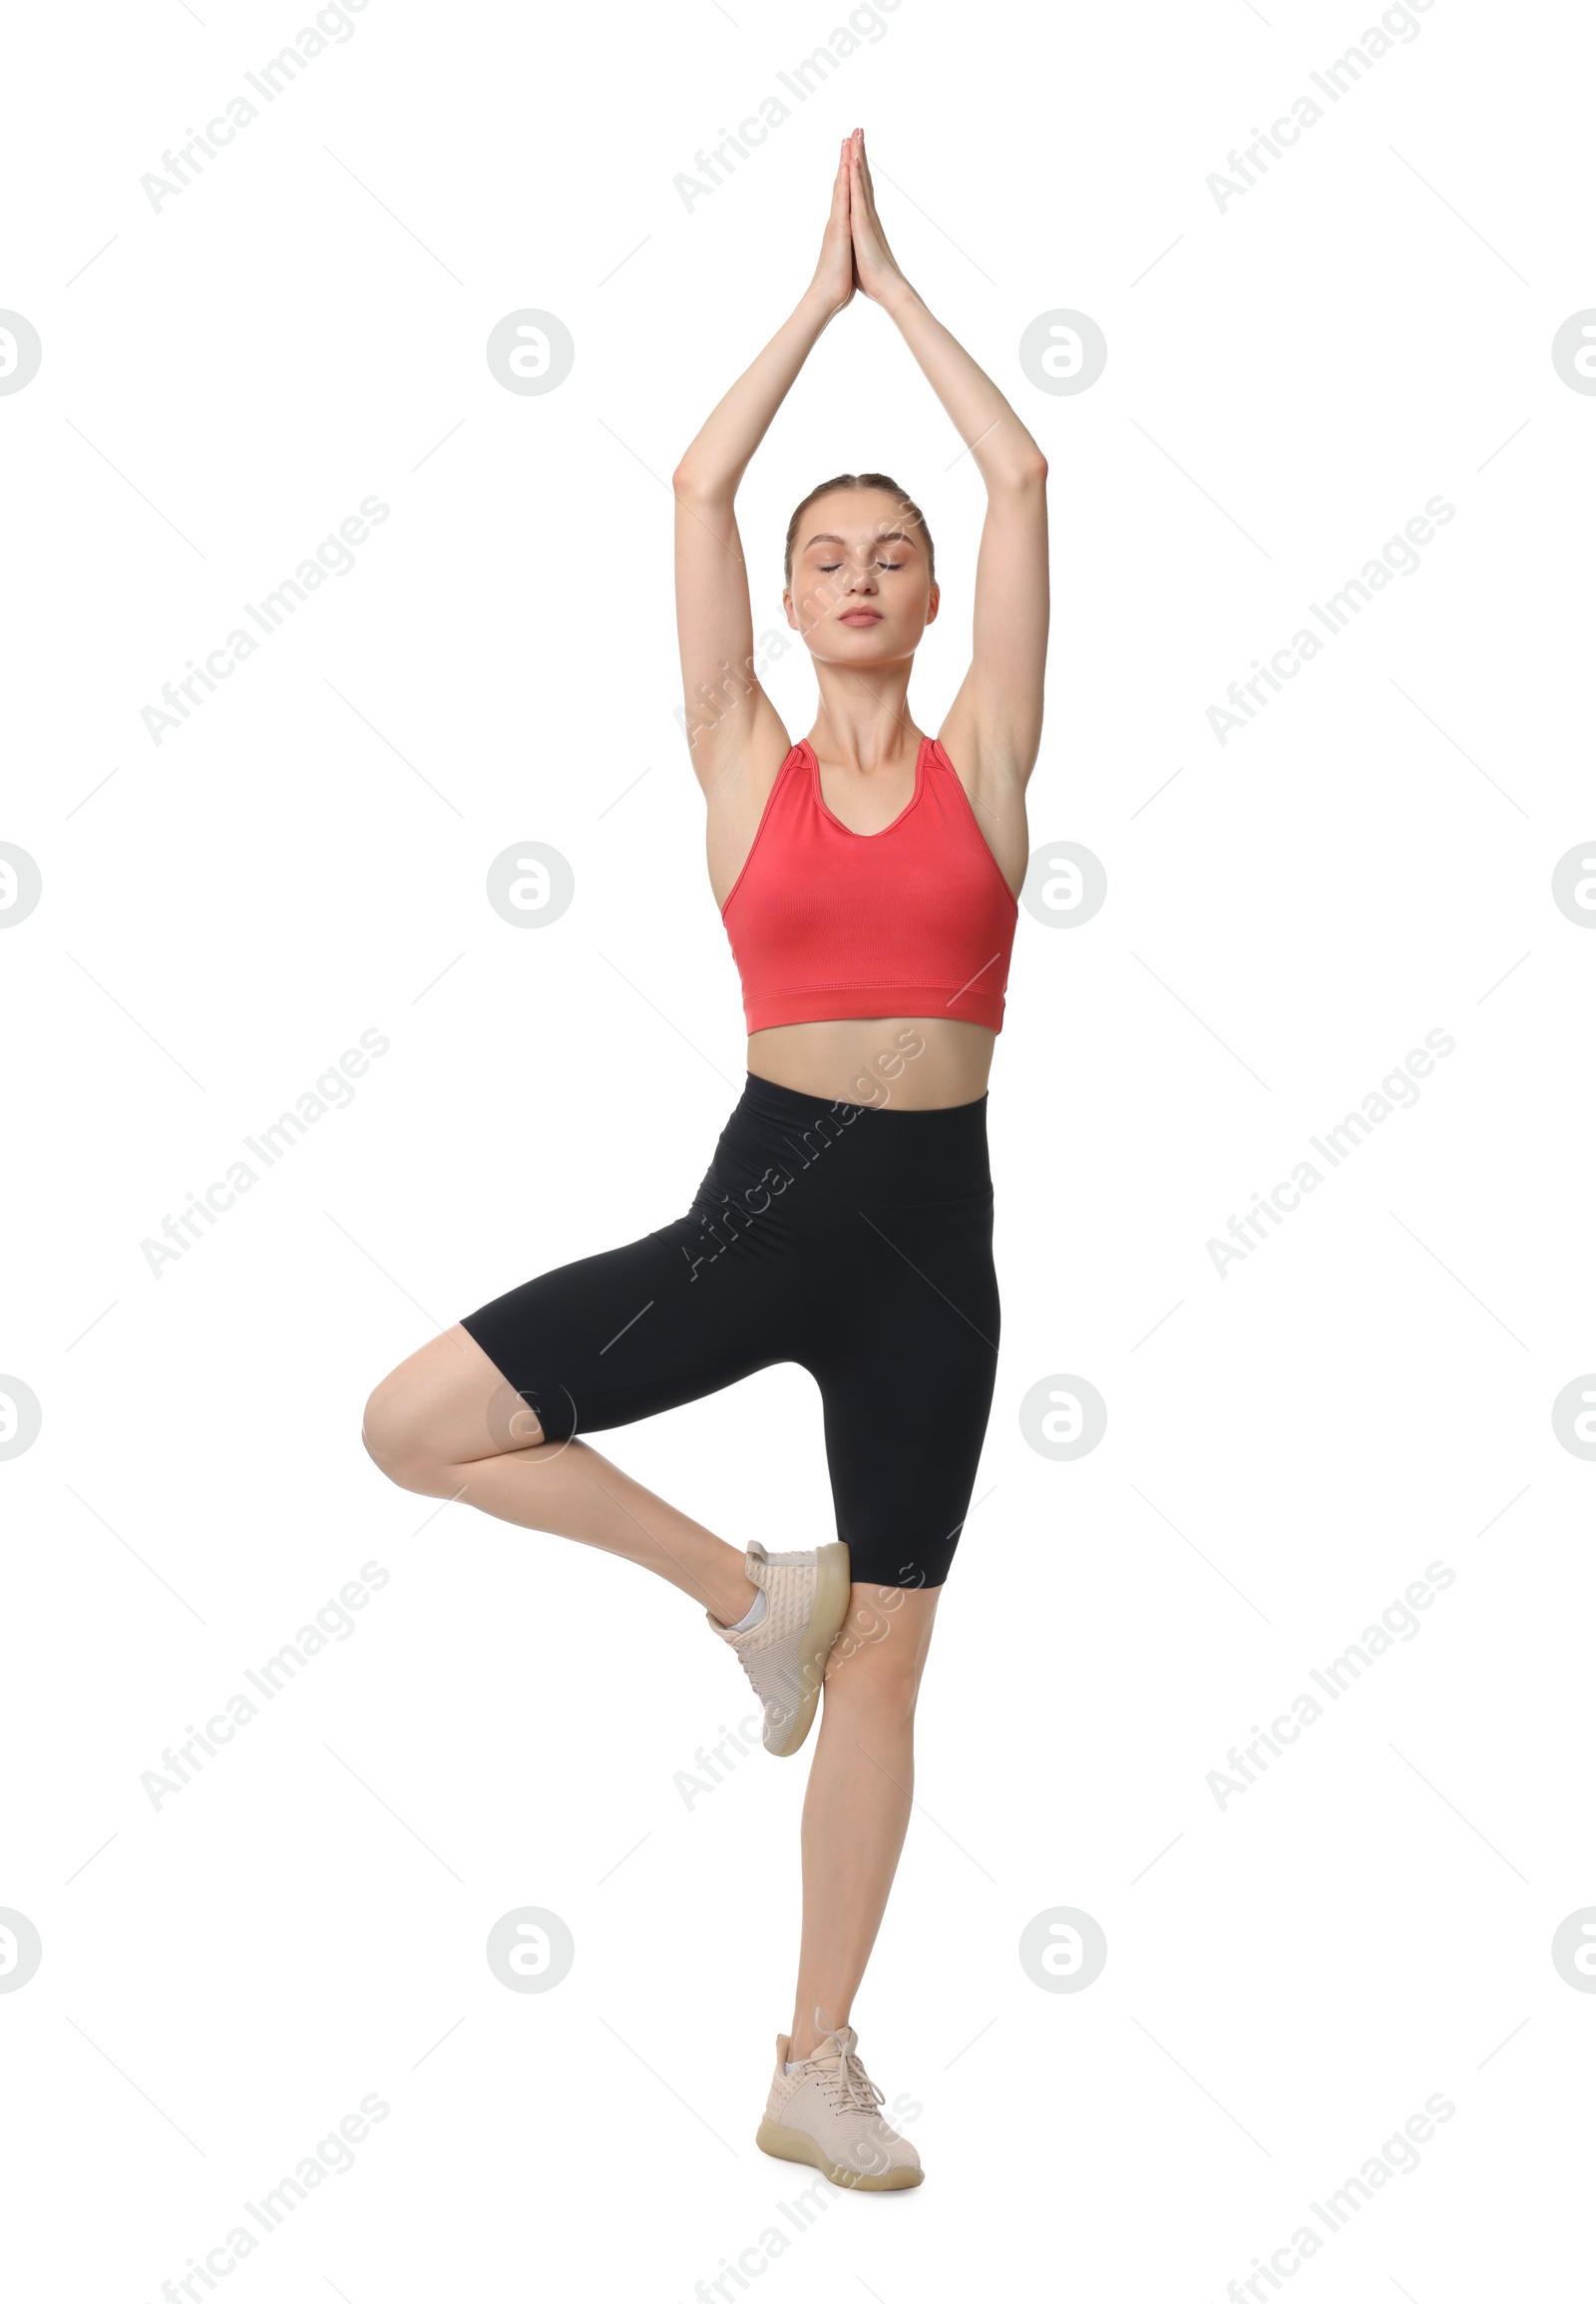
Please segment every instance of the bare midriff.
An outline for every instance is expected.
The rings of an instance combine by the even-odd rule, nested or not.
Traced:
[[[756,1032],[747,1039],[747,1068],[750,1073],[805,1094],[877,1107],[922,1110],[975,1102],[986,1092],[997,1034],[986,1026],[940,1017],[854,1018],[783,1025]]]

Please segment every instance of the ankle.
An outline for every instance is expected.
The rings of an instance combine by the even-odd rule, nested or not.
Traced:
[[[726,1586],[718,1591],[711,1606],[717,1622],[724,1628],[738,1623],[756,1603],[762,1591],[745,1573],[739,1573],[735,1579],[728,1579]]]
[[[806,2061],[815,2054],[823,2036],[820,2030],[812,2024],[806,2030],[795,2022],[794,2029],[790,2036],[785,2061],[794,2064]],[[842,2029],[849,2021],[845,2015],[840,2021],[836,2029]]]

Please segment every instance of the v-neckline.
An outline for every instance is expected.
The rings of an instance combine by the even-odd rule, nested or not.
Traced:
[[[849,826],[831,810],[824,797],[818,757],[811,743],[806,739],[800,740],[801,749],[808,755],[813,792],[818,805],[828,819],[851,838],[868,841],[882,838],[903,823],[921,799],[924,782],[924,764],[926,751],[936,740],[929,735],[922,738],[916,761],[914,789],[904,807],[890,823],[873,833],[861,833]]]

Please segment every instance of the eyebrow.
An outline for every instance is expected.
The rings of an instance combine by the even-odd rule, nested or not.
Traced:
[[[905,532],[899,531],[884,532],[875,539],[877,544],[900,543],[915,549],[915,540]],[[819,543],[828,543],[846,547],[846,540],[839,536],[828,533],[820,533],[808,539],[803,549],[807,551],[812,546]]]

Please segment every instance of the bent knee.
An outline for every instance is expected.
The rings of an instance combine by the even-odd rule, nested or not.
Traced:
[[[460,1433],[452,1428],[455,1421],[430,1387],[415,1381],[402,1367],[383,1379],[368,1397],[360,1431],[366,1451],[384,1474],[397,1485],[421,1494],[449,1494],[459,1487]],[[486,1442],[465,1452],[478,1455],[493,1452]]]
[[[366,1402],[361,1425],[361,1440],[370,1458],[387,1477],[402,1487],[425,1491],[430,1476],[441,1468],[441,1459],[422,1401],[400,1371],[394,1371],[376,1386]]]
[[[426,1494],[452,1494],[461,1486],[461,1466],[491,1456],[542,1444],[545,1434],[536,1413],[497,1375],[485,1400],[474,1369],[462,1380],[450,1363],[425,1350],[389,1373],[368,1396],[360,1434],[367,1453],[387,1477],[402,1487]]]

